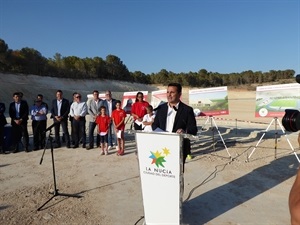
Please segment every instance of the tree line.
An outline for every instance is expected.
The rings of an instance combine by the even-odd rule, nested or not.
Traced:
[[[244,85],[249,85],[254,83],[279,82],[284,80],[293,78],[295,75],[295,71],[291,69],[281,70],[271,70],[267,72],[255,71],[250,70],[239,73],[222,74],[215,72],[209,72],[205,69],[201,69],[197,72],[177,73],[163,69],[157,73],[146,74],[140,71],[130,72],[126,66],[119,57],[113,55],[109,55],[104,59],[100,57],[88,58],[80,58],[76,56],[68,56],[64,57],[57,52],[52,58],[46,58],[38,51],[32,48],[25,47],[20,50],[14,50],[10,49],[4,40],[0,38],[0,72],[6,73],[25,74],[30,74],[44,76],[81,79],[108,79],[142,83],[147,84],[159,84],[166,85],[171,82],[180,82],[183,86],[198,87],[235,86]]]

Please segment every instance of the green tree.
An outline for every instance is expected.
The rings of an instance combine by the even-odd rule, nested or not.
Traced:
[[[140,71],[136,71],[132,73],[131,74],[132,78],[133,76],[133,81],[135,82],[147,84],[150,84],[151,80],[150,81],[150,76],[145,74]]]
[[[120,59],[116,56],[112,55],[108,55],[106,58],[106,64],[107,70],[110,76],[110,79],[121,80],[128,80],[132,81],[132,79],[130,76],[130,74],[127,68]]]
[[[42,56],[40,52],[32,48],[25,47],[27,48],[22,48],[20,52],[19,59],[21,64],[22,70],[24,73],[29,74],[41,75],[43,74],[46,63],[46,61],[45,57]]]
[[[9,53],[8,45],[6,44],[4,40],[0,39],[0,71],[3,71],[4,72],[9,70],[9,64],[10,64],[8,59]]]

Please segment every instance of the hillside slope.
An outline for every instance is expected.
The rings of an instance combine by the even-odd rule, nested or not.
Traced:
[[[0,73],[0,101],[5,103],[7,109],[9,104],[12,100],[12,96],[14,92],[19,91],[24,92],[24,97],[29,103],[33,102],[33,101],[37,94],[43,94],[44,96],[45,102],[50,103],[55,97],[56,90],[60,89],[63,91],[65,99],[66,98],[70,100],[73,92],[80,92],[82,96],[86,96],[94,90],[98,90],[100,93],[106,90],[111,90],[114,98],[121,99],[123,92],[130,91],[153,91],[159,89],[150,85],[146,85],[138,83],[134,83],[121,81],[103,80],[82,80],[68,79],[53,77],[44,77],[33,75],[22,75],[6,74]]]

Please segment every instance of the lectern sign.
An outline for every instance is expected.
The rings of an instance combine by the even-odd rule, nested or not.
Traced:
[[[145,221],[147,225],[154,224],[180,224],[181,205],[180,192],[181,166],[180,161],[181,147],[180,149],[181,138],[179,134],[157,133],[150,133],[138,132],[136,135],[136,140],[138,152],[139,164],[140,173],[145,217]]]

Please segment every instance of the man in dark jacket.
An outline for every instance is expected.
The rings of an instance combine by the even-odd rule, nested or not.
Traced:
[[[158,107],[152,127],[153,131],[158,128],[164,131],[172,133],[187,134],[196,135],[198,130],[196,123],[196,121],[192,107],[189,106],[180,101],[180,99],[182,92],[182,86],[177,83],[169,83],[167,90],[167,96],[168,102],[162,104]],[[187,155],[190,154],[191,147],[190,144],[190,140],[187,138],[183,138],[183,165],[184,165]]]
[[[29,147],[29,136],[27,126],[29,111],[29,107],[26,101],[21,99],[19,92],[15,92],[13,95],[14,102],[10,103],[9,110],[9,115],[11,119],[12,131],[12,139],[13,153],[15,153],[19,151],[19,141],[20,143],[22,136],[23,138],[23,147],[25,148],[25,152],[29,152],[28,145]]]
[[[51,113],[51,118],[53,118],[54,123],[58,123],[56,124],[58,125],[54,126],[55,132],[55,140],[56,146],[54,147],[58,148],[61,147],[60,134],[60,124],[62,127],[62,129],[66,139],[66,147],[70,149],[70,138],[68,130],[68,116],[70,109],[70,105],[68,100],[64,98],[63,97],[63,93],[61,90],[57,90],[56,95],[56,100],[55,98],[52,102]]]

